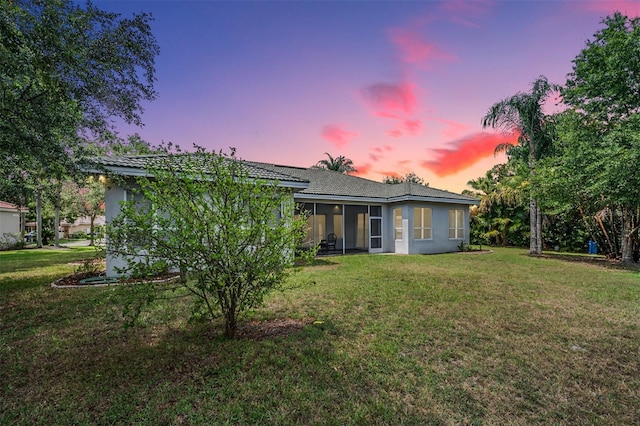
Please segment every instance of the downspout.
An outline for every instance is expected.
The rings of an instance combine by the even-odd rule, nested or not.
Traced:
[[[345,219],[346,213],[345,208],[345,204],[342,204],[342,229],[343,239],[342,237],[343,242],[342,246],[343,255],[346,254],[346,236]]]

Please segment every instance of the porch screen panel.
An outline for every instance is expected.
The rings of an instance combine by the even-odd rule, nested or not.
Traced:
[[[333,233],[337,235],[335,236],[338,238],[343,238],[343,225],[342,227],[343,220],[343,216],[341,215],[333,215]]]

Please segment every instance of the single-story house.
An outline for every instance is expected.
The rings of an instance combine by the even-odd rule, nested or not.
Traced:
[[[72,238],[74,234],[82,232],[82,233],[89,234],[91,231],[91,221],[90,217],[86,216],[80,216],[72,223],[65,220],[61,220],[59,230],[61,238]],[[104,215],[97,215],[94,220],[94,228],[96,228],[104,226],[106,222],[106,219]]]
[[[21,237],[20,236],[23,231],[25,226],[25,216],[29,209],[23,207],[19,207],[13,204],[4,201],[0,201],[0,248],[10,247],[15,245]]]
[[[305,244],[309,246],[325,246],[329,234],[336,234],[335,248],[331,246],[332,252],[337,254],[355,251],[374,253],[431,254],[457,251],[462,243],[469,243],[469,207],[480,202],[475,198],[413,183],[387,184],[324,169],[296,167],[248,161],[243,160],[250,177],[274,180],[283,188],[290,190],[296,203],[304,210],[310,212],[308,232]],[[105,214],[107,225],[119,212],[119,202],[128,198],[127,188],[135,187],[135,177],[146,176],[146,163],[151,156],[102,157],[94,159],[94,166],[87,168],[86,172],[115,174],[125,178],[123,183],[109,185],[106,192]],[[119,261],[107,257],[107,275],[115,274]]]

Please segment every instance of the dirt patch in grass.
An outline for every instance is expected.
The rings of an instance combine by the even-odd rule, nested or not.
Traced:
[[[300,332],[304,327],[312,322],[311,320],[300,320],[288,318],[278,319],[260,321],[250,321],[239,325],[237,333],[238,338],[242,339],[257,340],[262,340],[275,337],[285,337]]]
[[[583,263],[595,265],[609,268],[636,271],[640,271],[640,265],[624,264],[617,259],[613,259],[602,256],[595,256],[572,254],[547,254],[545,253],[540,255],[534,256],[536,257],[552,259],[556,259],[568,262]]]

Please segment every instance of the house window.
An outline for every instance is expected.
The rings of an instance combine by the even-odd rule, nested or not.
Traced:
[[[449,239],[464,239],[464,214],[463,210],[449,210]]]
[[[432,239],[432,208],[414,208],[414,239]]]
[[[400,208],[394,208],[393,210],[394,222],[394,238],[397,240],[403,240],[402,209]]]
[[[342,223],[343,217],[340,213],[340,215],[333,215],[333,233],[337,235],[335,236],[338,238],[343,238],[343,230]]]

